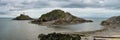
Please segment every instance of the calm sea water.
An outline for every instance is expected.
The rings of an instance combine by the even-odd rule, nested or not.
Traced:
[[[58,32],[76,32],[89,31],[93,31],[98,30],[103,28],[100,24],[101,21],[105,19],[90,19],[94,21],[94,22],[89,23],[85,23],[72,25],[68,25],[54,26],[42,26],[34,24],[29,23],[30,21],[31,20],[20,21],[8,19],[0,19],[0,40],[38,40],[38,35],[42,33],[47,34],[47,33]]]

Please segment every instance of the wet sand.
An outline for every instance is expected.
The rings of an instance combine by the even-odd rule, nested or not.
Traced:
[[[71,34],[78,34],[91,36],[103,36],[101,35],[105,36],[116,35],[120,35],[120,25],[110,25],[108,26],[104,26],[104,29],[102,29],[94,31],[81,32],[75,32]]]
[[[109,37],[120,37],[120,24],[115,24],[117,25],[112,25],[106,26],[108,25],[104,26],[104,29],[94,31],[84,32],[75,32],[70,34],[76,34],[85,35],[85,37],[90,38],[90,40],[92,39],[93,40],[94,36],[98,36]],[[108,38],[105,40],[120,40],[120,38]]]

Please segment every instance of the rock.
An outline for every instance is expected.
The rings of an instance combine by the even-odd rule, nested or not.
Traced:
[[[21,16],[18,16],[12,20],[32,20],[32,18],[27,15],[21,14],[19,15]]]
[[[86,20],[86,22],[94,22],[91,20]]]
[[[47,35],[41,34],[37,37],[41,40],[81,40],[81,39],[80,35],[74,34],[67,34],[55,33],[51,33]]]
[[[65,12],[59,9],[56,9],[52,11],[42,15],[39,19],[32,21],[32,23],[41,24],[46,24],[50,22],[52,22],[49,24],[54,25],[58,25],[61,24],[59,25],[64,24],[68,24],[77,23],[90,22],[94,22],[91,20],[86,20],[82,18],[77,18],[79,17],[74,16],[68,12]]]
[[[116,16],[112,17],[106,20],[101,22],[101,25],[109,25],[120,24],[120,16]]]

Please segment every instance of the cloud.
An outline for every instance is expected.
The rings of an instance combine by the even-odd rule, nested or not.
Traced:
[[[112,10],[118,9],[116,10],[120,10],[120,6],[119,3],[120,5],[120,0],[0,0],[0,9],[3,9],[1,10],[0,11],[0,15],[3,14],[7,15],[11,15],[11,12],[18,11],[28,10],[35,9],[47,8],[98,8],[111,9],[109,10],[113,9]],[[91,10],[93,9],[89,9]],[[13,13],[12,14],[13,16]]]
[[[102,8],[115,9],[113,8],[117,9],[120,8],[119,3],[120,5],[120,0],[1,0],[0,2],[0,6],[7,6],[13,8],[12,10],[15,10],[13,9],[18,10],[25,9],[38,8],[53,8],[57,7],[66,8],[83,8],[90,7],[95,8],[93,7],[98,8]],[[10,8],[10,10],[11,10],[11,9]]]
[[[39,9],[32,9],[19,11],[10,12],[14,14],[11,15],[17,16],[22,13],[25,12],[25,14],[30,16],[31,17],[35,18],[39,18],[41,15],[51,11],[55,9],[60,9],[66,11],[64,12],[69,12],[73,15],[79,17],[83,17],[81,18],[86,17],[99,18],[108,18],[113,16],[117,16],[120,15],[120,13],[119,15],[120,11],[118,10],[111,10],[103,8],[43,8]]]
[[[0,15],[6,15],[8,13],[3,12],[0,12]]]

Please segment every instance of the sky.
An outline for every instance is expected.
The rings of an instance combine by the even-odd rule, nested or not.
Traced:
[[[59,9],[63,10],[67,12],[69,12],[73,15],[77,16],[78,17],[102,17],[100,18],[115,16],[119,16],[120,14],[120,0],[0,0],[0,10],[1,8],[0,13],[0,18],[3,17],[11,17],[13,18],[24,12],[26,13],[24,14],[31,16],[29,17],[37,18],[41,16],[41,15],[46,13],[50,11],[55,9]]]

